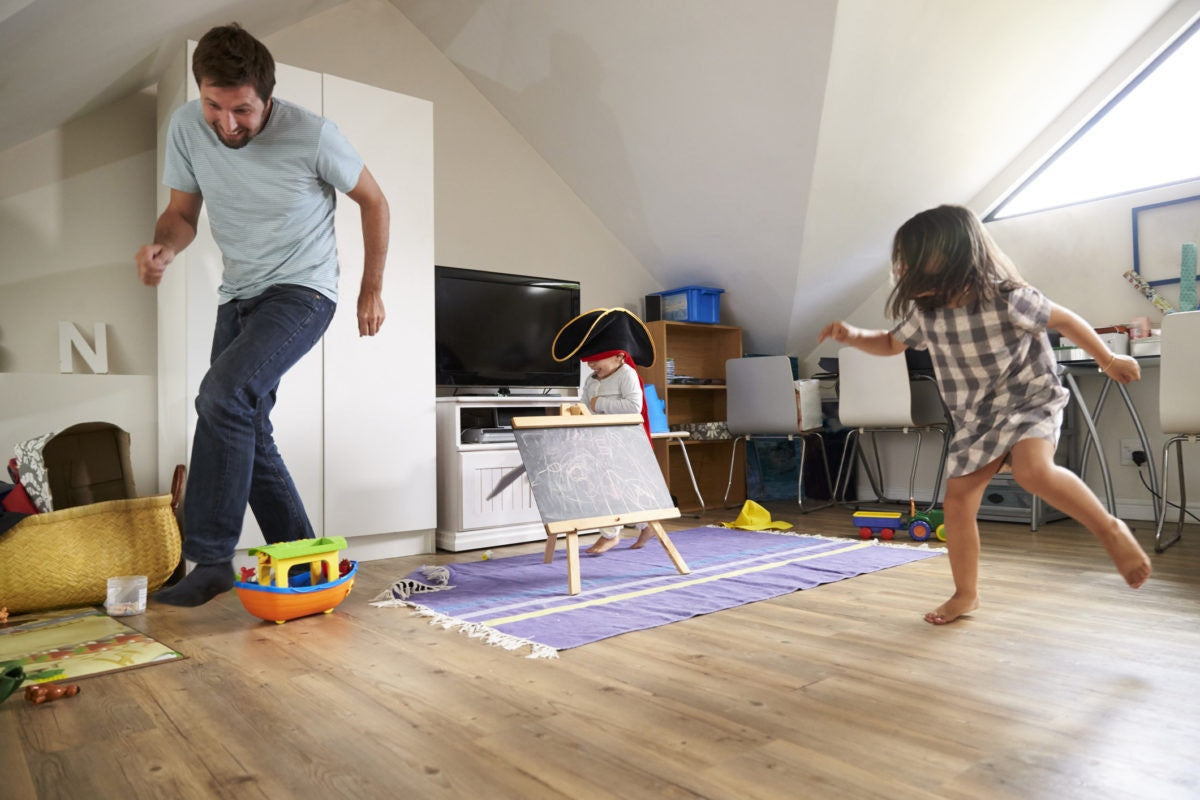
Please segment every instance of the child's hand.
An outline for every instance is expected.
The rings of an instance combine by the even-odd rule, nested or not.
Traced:
[[[1111,362],[1102,370],[1108,377],[1122,384],[1126,384],[1140,379],[1140,365],[1133,357],[1125,355],[1114,355]]]
[[[825,326],[820,333],[818,339],[818,343],[828,339],[832,339],[839,343],[849,343],[859,336],[859,329],[849,325],[841,321],[836,321]]]

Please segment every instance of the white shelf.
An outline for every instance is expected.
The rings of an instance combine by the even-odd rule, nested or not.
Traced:
[[[545,533],[527,476],[522,475],[493,498],[488,497],[501,479],[523,463],[515,442],[489,443],[462,443],[463,430],[473,427],[498,427],[513,416],[554,414],[561,404],[577,401],[577,397],[519,396],[462,396],[437,398],[438,486],[436,545],[441,550],[464,551],[545,539]]]

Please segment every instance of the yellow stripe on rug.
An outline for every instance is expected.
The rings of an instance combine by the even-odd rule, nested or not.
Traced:
[[[772,562],[711,575],[601,598],[581,601],[573,604],[485,620],[482,624],[492,626],[512,623],[559,613],[604,605],[629,599],[647,596],[675,589],[689,587],[728,578],[770,570],[796,563],[854,551],[866,547],[876,546],[873,541],[863,541],[839,549]]]

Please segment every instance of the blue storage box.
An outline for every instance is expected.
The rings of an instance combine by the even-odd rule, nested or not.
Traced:
[[[709,287],[688,286],[657,293],[661,298],[661,316],[662,320],[708,323],[714,324],[719,322],[719,313],[720,295],[725,290]]]

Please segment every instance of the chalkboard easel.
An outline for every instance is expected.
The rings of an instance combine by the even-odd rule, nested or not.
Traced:
[[[518,417],[512,420],[514,435],[547,535],[544,563],[552,563],[559,534],[566,537],[569,595],[581,593],[577,534],[582,530],[646,522],[681,575],[690,571],[659,521],[682,516],[673,502],[645,433],[640,415],[592,415],[583,406],[567,405],[560,416]]]

